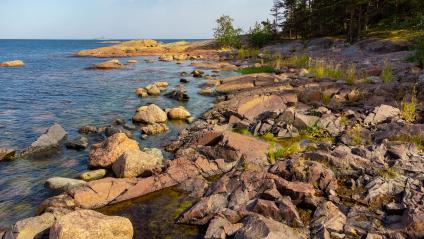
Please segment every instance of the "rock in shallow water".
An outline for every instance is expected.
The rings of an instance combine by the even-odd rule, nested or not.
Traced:
[[[89,157],[88,163],[90,167],[102,167],[106,168],[111,167],[114,162],[127,150],[139,150],[139,146],[137,141],[130,139],[123,133],[118,133],[113,135],[106,140],[101,143],[93,145]]]
[[[67,142],[65,145],[68,149],[82,150],[88,147],[88,141],[87,137],[83,136],[79,136],[73,140]]]
[[[167,113],[169,119],[174,120],[184,120],[190,117],[192,115],[182,106],[181,106],[174,108],[170,109]]]
[[[49,239],[91,239],[95,238],[102,239],[129,239],[133,238],[133,228],[130,220],[124,217],[112,216],[107,216],[92,210],[79,210],[70,213],[62,217],[54,223],[50,230]]]
[[[85,181],[91,181],[100,179],[106,176],[107,172],[105,169],[99,169],[97,170],[89,171],[81,173],[79,177],[81,179]]]
[[[82,186],[86,184],[86,182],[82,180],[73,179],[60,177],[52,177],[54,178],[49,178],[46,182],[46,186],[51,189],[53,190],[66,191],[76,187]]]
[[[156,105],[152,104],[148,106],[143,106],[139,108],[138,108],[136,113],[133,117],[133,122],[138,122],[150,124],[157,123],[162,123],[167,121],[167,114],[159,107]]]
[[[67,132],[58,124],[54,124],[53,126],[49,127],[47,131],[43,134],[34,142],[27,148],[23,151],[22,155],[25,156],[29,156],[33,154],[44,153],[42,152],[48,151],[54,149],[58,147],[61,141],[65,139],[67,135]]]
[[[0,67],[21,67],[25,65],[23,61],[19,60],[15,60],[13,61],[9,61],[0,63]]]
[[[0,148],[0,161],[5,160],[10,160],[14,158],[15,156],[16,150],[9,148]]]

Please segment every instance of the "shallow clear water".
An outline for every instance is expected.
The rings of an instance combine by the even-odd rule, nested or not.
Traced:
[[[212,105],[213,98],[198,95],[199,86],[205,81],[187,77],[191,81],[186,85],[191,99],[187,102],[180,102],[169,99],[163,96],[140,99],[135,96],[134,89],[155,81],[164,80],[170,83],[169,90],[178,85],[181,71],[191,72],[190,61],[182,65],[155,61],[152,65],[145,63],[144,59],[158,59],[154,57],[136,57],[139,63],[126,69],[104,71],[86,70],[88,66],[109,59],[71,57],[78,50],[102,47],[96,41],[30,40],[0,40],[0,61],[22,59],[27,65],[22,68],[0,68],[0,146],[9,146],[20,149],[30,144],[53,123],[60,123],[69,134],[68,138],[75,138],[79,127],[88,124],[100,125],[109,124],[117,117],[125,118],[129,122],[136,108],[147,103],[154,103],[163,108],[184,105],[194,116],[198,116]],[[60,152],[53,156],[37,160],[20,160],[8,162],[0,162],[0,226],[5,226],[19,219],[33,215],[37,206],[46,198],[53,195],[43,185],[46,179],[53,176],[75,177],[86,169],[88,150],[79,152],[62,148]],[[171,132],[144,140],[139,140],[139,131],[135,135],[142,147],[162,147],[176,136],[179,130],[187,126],[185,124],[169,122]],[[235,74],[230,72],[222,72],[221,77]],[[93,143],[100,139],[91,139]]]

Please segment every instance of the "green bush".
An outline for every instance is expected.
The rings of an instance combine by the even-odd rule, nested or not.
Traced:
[[[415,48],[416,53],[415,54],[415,60],[421,68],[424,68],[424,38],[422,38],[418,40]]]
[[[273,37],[272,25],[268,22],[262,22],[262,24],[256,23],[254,27],[250,29],[248,36],[249,43],[252,47],[261,48],[272,41]]]
[[[393,79],[393,72],[391,64],[387,61],[385,61],[382,72],[380,76],[381,80],[385,83],[388,83],[392,81]]]
[[[218,26],[214,30],[214,36],[217,42],[220,47],[237,48],[241,48],[241,39],[240,35],[242,31],[240,28],[234,28],[233,23],[233,19],[228,16],[224,15],[222,16],[216,20]]]

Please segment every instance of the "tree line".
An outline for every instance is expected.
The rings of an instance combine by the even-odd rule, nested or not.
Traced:
[[[308,38],[332,35],[345,35],[348,41],[353,42],[358,40],[371,28],[424,28],[424,0],[275,0],[271,12],[273,18],[273,28],[276,33],[291,38]]]

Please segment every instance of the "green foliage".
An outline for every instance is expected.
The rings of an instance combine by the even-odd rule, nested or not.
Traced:
[[[293,56],[288,58],[283,61],[284,65],[289,66],[296,66],[300,68],[305,68],[309,66],[310,61],[310,57],[306,55],[295,55]]]
[[[415,86],[412,93],[412,97],[410,101],[404,100],[401,103],[401,111],[400,115],[402,119],[403,119],[407,122],[412,123],[416,120],[417,115],[416,110],[416,90]]]
[[[418,136],[408,135],[401,135],[394,137],[390,138],[390,140],[394,141],[398,141],[402,142],[411,143],[415,145],[418,149],[423,150],[424,150],[424,139]]]
[[[339,65],[332,64],[321,60],[317,61],[314,61],[309,68],[308,67],[309,72],[313,73],[317,78],[329,77],[332,78],[339,80],[343,77],[343,73],[340,69]]]
[[[351,138],[353,146],[354,145],[360,145],[362,142],[362,133],[363,129],[361,125],[359,123],[355,125],[347,132],[347,133],[350,138]]]
[[[378,175],[386,179],[393,179],[397,177],[399,175],[394,167],[389,167],[385,166],[385,167],[380,169],[377,171]]]
[[[224,15],[222,16],[216,20],[217,24],[217,28],[214,29],[214,36],[217,42],[220,47],[239,48],[241,47],[241,40],[240,35],[242,31],[240,28],[234,28],[233,23],[233,19],[228,16]]]
[[[252,135],[252,134],[248,129],[244,128],[235,128],[237,129],[233,129],[233,133],[234,132],[244,135]]]
[[[254,58],[258,57],[259,53],[259,50],[255,48],[242,48],[238,50],[238,53],[237,58],[241,60],[249,58]]]
[[[388,83],[392,81],[393,79],[393,72],[391,64],[387,61],[385,61],[384,64],[382,72],[380,76],[381,79],[384,83]]]
[[[413,56],[413,60],[422,68],[424,68],[424,38],[420,38],[417,42],[415,46],[415,55]]]
[[[332,136],[331,135],[328,131],[317,126],[313,126],[301,131],[300,134],[305,138],[307,138],[313,140],[318,140],[316,141],[323,140],[332,140]]]
[[[250,29],[248,36],[249,44],[254,47],[257,48],[261,48],[273,40],[273,34],[272,25],[268,22],[262,22],[261,24],[257,23],[255,23],[254,27]]]
[[[424,29],[424,1],[420,0],[333,0],[313,0],[305,1],[283,0],[275,0],[274,5],[271,10],[276,25],[275,29],[281,29],[281,34],[290,38],[299,38],[297,37],[310,38],[324,36],[334,36],[343,35],[351,42],[360,40],[365,35],[369,29]]]
[[[276,141],[276,138],[273,133],[268,132],[261,136],[261,138],[267,141]]]
[[[354,84],[357,78],[357,76],[356,67],[352,65],[348,67],[345,74],[345,81],[349,84]]]
[[[247,74],[264,73],[271,73],[275,72],[275,69],[271,66],[263,66],[259,67],[250,67],[238,69],[237,72],[241,73],[242,74]]]
[[[332,95],[328,93],[324,92],[322,94],[322,102],[324,105],[328,105],[330,102]]]

